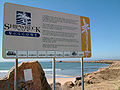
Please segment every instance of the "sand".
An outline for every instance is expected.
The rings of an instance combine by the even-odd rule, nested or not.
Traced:
[[[56,78],[56,82],[62,83],[60,84],[63,85],[64,85],[65,82],[70,81],[75,82],[76,78],[75,77],[73,78]],[[47,80],[49,84],[53,83],[53,82],[52,78],[48,78]]]

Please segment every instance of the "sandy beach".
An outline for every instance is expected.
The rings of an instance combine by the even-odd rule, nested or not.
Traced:
[[[65,84],[63,83],[70,81],[75,82],[76,78],[75,77],[73,78],[56,78],[56,82],[62,83],[60,84],[63,85]],[[52,78],[51,78],[47,79],[47,80],[49,84],[53,83],[53,82]]]
[[[91,73],[83,74],[85,75],[84,80],[85,90],[120,90],[120,61],[113,61],[113,63],[108,66],[110,67],[101,68],[97,71]],[[76,80],[76,77],[72,77],[74,78],[56,78],[56,83],[59,83],[57,82],[61,83],[61,88],[63,89],[57,88],[55,89],[58,90],[80,90],[82,89],[81,84],[81,80]],[[66,82],[70,82],[71,81],[72,81],[74,85],[75,86],[71,86],[71,88],[69,83],[66,86],[65,84]],[[50,78],[48,79],[47,80],[50,85],[52,83],[52,79]],[[65,88],[66,87],[68,88]]]
[[[84,82],[85,90],[120,90],[120,61],[102,61],[102,63],[108,62],[106,63],[111,63],[113,64],[109,64],[109,66],[101,68],[100,68],[97,70],[93,72],[89,73],[85,73],[84,76]],[[32,68],[34,72],[33,73],[33,77],[37,79],[33,81],[35,82],[34,83],[36,82],[37,85],[32,88],[34,88],[38,85],[39,87],[48,88],[48,87],[51,88],[54,86],[52,85],[53,81],[52,78],[48,78],[47,76],[47,78],[43,75],[45,75],[43,70],[39,63],[40,62],[35,61],[28,62],[20,63],[19,66],[20,69],[19,69],[21,73],[18,74],[21,74],[19,78],[21,81],[21,76],[24,76],[23,70],[30,68]],[[60,75],[56,75],[56,90],[81,90],[82,87],[81,86],[82,83],[81,78],[80,76],[73,76],[75,77],[63,75],[62,76]],[[9,80],[5,82],[8,82],[10,79],[12,83],[14,80],[14,68],[13,68],[8,72],[10,72],[6,78],[0,79],[1,83],[0,84],[7,84],[3,81],[7,80]],[[94,63],[94,61],[93,61],[89,63]],[[44,80],[44,84],[42,83]],[[99,62],[98,60],[96,63]],[[37,80],[40,79],[40,81]],[[13,88],[13,86],[10,87]],[[23,84],[18,84],[21,85]],[[42,85],[44,86],[39,86]],[[45,90],[47,89],[42,89]],[[39,66],[39,70],[38,69]],[[37,69],[38,71],[36,71]],[[37,78],[36,76],[37,74]],[[27,85],[26,83],[25,85]],[[11,90],[13,90],[12,88]],[[38,90],[37,88],[36,90]],[[44,74],[41,74],[42,73]],[[42,84],[39,84],[40,83]]]

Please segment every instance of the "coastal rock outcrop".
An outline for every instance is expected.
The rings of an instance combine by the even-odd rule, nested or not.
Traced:
[[[91,90],[99,90],[97,89],[104,90],[117,90],[119,85],[118,81],[119,83],[120,81],[120,62],[114,62],[116,63],[112,63],[109,67],[103,68],[101,68],[97,71],[90,73],[84,75],[84,82],[86,90],[90,90],[88,89],[91,88]],[[80,77],[78,78],[76,78],[75,85],[75,87],[81,87],[82,83],[81,85],[81,81]],[[94,85],[94,89],[93,87]]]
[[[19,64],[18,67],[18,90],[27,90],[25,89],[30,90],[51,90],[51,88],[46,79],[45,74],[41,66],[38,61],[31,61],[27,62],[24,62]],[[0,80],[0,90],[14,90],[14,69],[15,71],[14,66],[8,73],[8,75],[4,78]]]

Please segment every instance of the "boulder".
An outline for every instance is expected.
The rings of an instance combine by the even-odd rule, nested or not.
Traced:
[[[76,77],[76,80],[81,80],[81,77]]]
[[[61,83],[57,82],[55,84],[55,90],[62,90]],[[53,90],[53,83],[51,84],[50,85],[52,89]]]
[[[76,80],[75,82],[75,86],[81,86],[82,85],[82,81],[80,80]]]
[[[71,88],[74,86],[73,82],[72,81],[68,81],[64,83],[64,86]]]
[[[41,66],[38,61],[31,61],[27,62],[23,62],[18,65],[18,79],[17,77],[18,81],[18,90],[27,90],[25,89],[30,90],[51,90],[51,88],[46,79],[45,74]],[[14,66],[13,68],[9,70],[8,75],[4,78],[0,80],[0,90],[14,90],[14,69],[15,71]]]

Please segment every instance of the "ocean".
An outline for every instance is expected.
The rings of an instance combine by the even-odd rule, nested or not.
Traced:
[[[81,63],[68,63],[60,62],[56,62],[56,77],[59,78],[69,78],[79,76],[81,75]],[[109,66],[109,64],[97,63],[84,63],[84,73],[90,73],[96,71],[100,68],[107,67]],[[10,69],[14,66],[14,62],[0,62],[0,78],[3,78],[6,74],[7,76],[7,74],[9,70]],[[52,62],[39,62],[41,65],[44,71],[47,78],[52,78]]]

